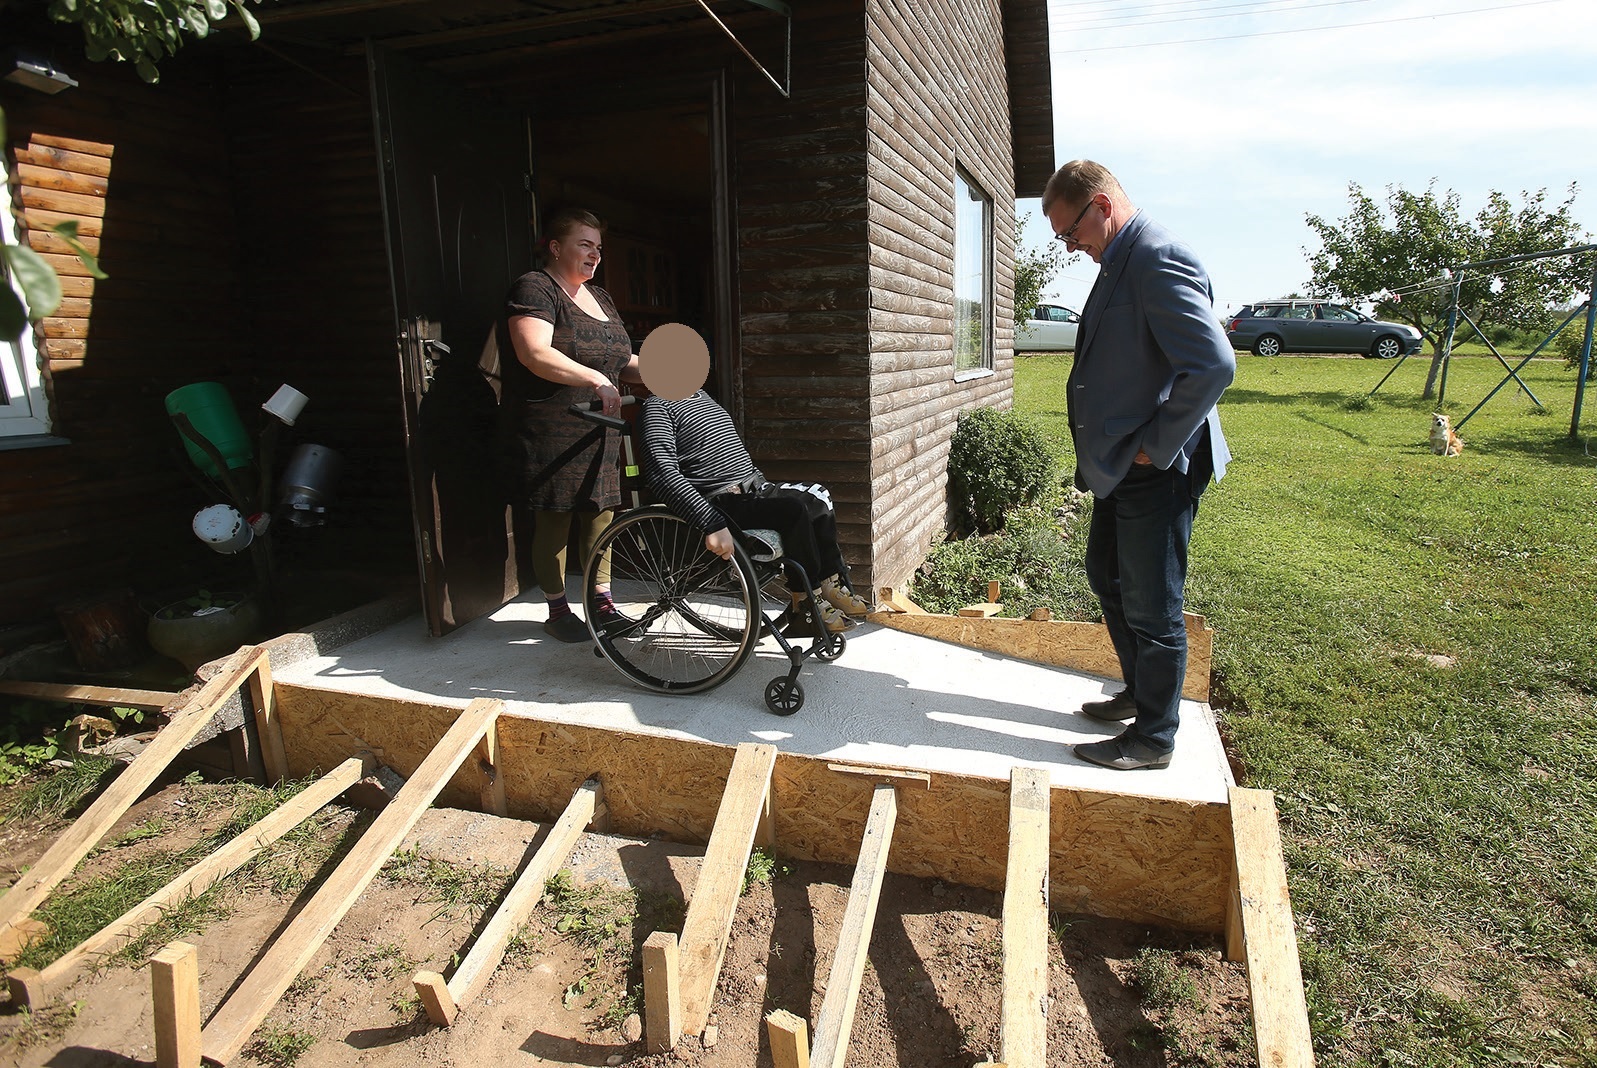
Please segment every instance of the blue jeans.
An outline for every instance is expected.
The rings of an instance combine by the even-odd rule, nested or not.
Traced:
[[[1089,584],[1101,602],[1105,621],[1138,715],[1131,728],[1141,740],[1159,752],[1173,750],[1187,655],[1183,602],[1188,546],[1197,505],[1188,473],[1135,464],[1109,497],[1094,498],[1085,564]]]

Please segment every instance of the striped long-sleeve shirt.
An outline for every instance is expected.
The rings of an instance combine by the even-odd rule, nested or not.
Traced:
[[[644,401],[641,417],[647,477],[655,496],[675,513],[708,533],[729,526],[729,518],[706,498],[729,485],[759,474],[728,413],[701,389],[683,400],[671,401],[655,396]]]

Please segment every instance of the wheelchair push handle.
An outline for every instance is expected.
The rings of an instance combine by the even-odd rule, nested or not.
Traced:
[[[604,415],[601,410],[603,401],[595,400],[584,404],[577,403],[569,406],[568,410],[571,414],[608,428],[623,431],[627,429],[627,422],[619,416]],[[630,395],[622,395],[619,403],[623,407],[637,404],[637,397]]]

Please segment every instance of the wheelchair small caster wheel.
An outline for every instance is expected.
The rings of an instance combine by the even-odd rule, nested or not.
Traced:
[[[764,698],[768,709],[776,715],[787,716],[795,714],[802,708],[804,701],[804,692],[801,684],[784,676],[779,676],[771,681],[765,689]]]
[[[598,645],[594,645],[592,648],[593,655],[597,658],[604,659],[604,654],[602,650]]]
[[[840,658],[846,647],[846,637],[840,633],[830,633],[823,642],[818,642],[814,650],[814,655],[823,662],[831,662]]]

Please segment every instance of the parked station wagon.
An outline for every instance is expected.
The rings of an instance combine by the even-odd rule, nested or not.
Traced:
[[[1079,316],[1076,312],[1064,306],[1044,304],[1035,306],[1032,314],[1024,324],[1018,324],[1014,346],[1016,352],[1039,352],[1072,351],[1076,348]]]
[[[1283,352],[1356,353],[1375,358],[1390,358],[1418,352],[1424,338],[1413,326],[1377,320],[1345,306],[1329,302],[1306,300],[1261,301],[1244,309],[1227,323],[1227,335],[1234,348],[1272,357]]]

